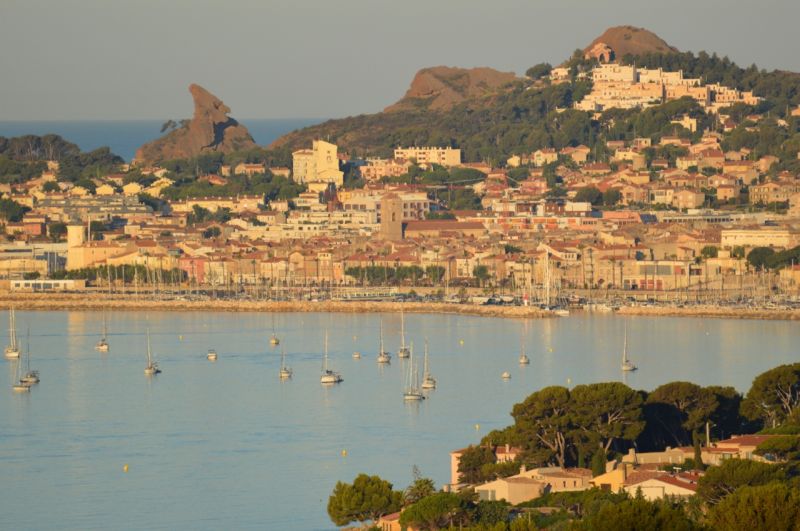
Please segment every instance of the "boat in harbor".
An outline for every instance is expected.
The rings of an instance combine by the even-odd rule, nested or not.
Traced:
[[[398,352],[398,358],[404,359],[410,357],[410,352],[409,348],[405,344],[404,321],[404,312],[401,311],[401,346]]]
[[[354,351],[352,355],[352,358],[355,359],[361,359],[361,353],[358,351]]]
[[[4,350],[4,354],[7,359],[19,359],[20,355],[20,351],[17,343],[16,328],[16,321],[15,310],[12,306],[9,311],[9,343]]]
[[[501,375],[502,379],[505,380],[509,380],[511,377],[510,373],[508,371],[504,371]]]
[[[622,357],[621,370],[624,372],[628,372],[637,370],[637,366],[632,363],[628,358],[627,347],[627,325],[625,326],[624,343]]]
[[[209,349],[207,353],[207,359],[210,361],[217,361],[218,357],[218,355],[215,349]]]
[[[94,347],[96,351],[101,352],[109,352],[109,344],[107,338],[107,327],[106,316],[104,313],[103,320],[103,334],[100,340],[96,343],[95,347]]]
[[[30,350],[30,332],[29,329],[27,334],[26,349],[26,353],[25,357],[26,361],[26,369],[25,374],[20,377],[20,384],[30,386],[36,384],[40,382],[39,372],[36,370],[32,370],[30,366],[30,361],[31,357]]]
[[[276,346],[280,344],[280,340],[277,335],[275,329],[274,314],[275,313],[271,314],[272,320],[272,334],[270,339],[270,343],[272,346]]]
[[[157,362],[153,361],[152,353],[151,348],[150,333],[148,328],[147,333],[147,364],[144,370],[145,375],[151,376],[162,372]]]
[[[286,365],[285,360],[286,354],[285,356],[285,351],[282,347],[281,352],[281,366],[279,372],[279,376],[281,380],[291,379],[293,373],[292,369]]]
[[[417,367],[414,363],[413,358],[413,342],[409,349],[409,359],[406,385],[403,397],[405,401],[417,401],[424,400],[425,398],[419,385],[419,377]]]
[[[530,364],[530,360],[528,356],[526,355],[525,350],[525,344],[523,339],[522,343],[521,352],[518,360],[520,365],[526,365]]]
[[[328,359],[328,334],[326,329],[325,336],[324,354],[323,363],[323,371],[320,380],[321,384],[330,385],[339,383],[343,381],[343,379],[339,373],[334,371],[329,368]]]
[[[422,389],[428,390],[436,388],[437,383],[436,379],[430,374],[429,364],[428,345],[427,338],[425,342],[424,355],[423,380],[421,385]]]
[[[382,329],[382,321],[381,319],[380,328],[380,339],[379,350],[377,358],[377,362],[380,364],[387,364],[391,362],[391,354],[384,349],[384,345]]]

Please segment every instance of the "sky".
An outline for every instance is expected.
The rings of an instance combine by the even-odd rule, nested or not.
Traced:
[[[649,29],[680,50],[718,52],[745,66],[755,63],[761,68],[800,71],[800,57],[793,43],[800,10],[799,0],[658,0],[295,0],[0,0],[0,120],[77,120],[162,119],[190,117],[193,109],[187,85],[197,82],[225,101],[235,118],[333,118],[379,111],[401,97],[419,68],[441,65],[465,67],[487,66],[520,74],[539,62],[559,63],[613,25],[632,25]]]

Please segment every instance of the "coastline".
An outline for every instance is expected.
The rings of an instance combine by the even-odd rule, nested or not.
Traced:
[[[16,309],[48,311],[69,310],[105,311],[110,310],[137,311],[200,311],[306,313],[315,312],[342,313],[397,313],[402,312],[415,313],[446,314],[509,318],[552,318],[556,316],[553,312],[534,307],[455,304],[436,302],[339,301],[266,301],[209,299],[205,300],[155,300],[126,298],[101,294],[34,293],[0,292],[0,309],[7,309],[13,305]],[[747,309],[711,306],[675,307],[645,306],[624,306],[615,313],[624,316],[705,317],[710,318],[768,320],[800,320],[800,310],[774,309]]]
[[[627,316],[644,316],[685,317],[697,317],[756,320],[800,320],[800,310],[770,309],[750,309],[709,306],[700,306],[679,308],[675,307],[641,306],[627,306],[619,309],[616,313]]]
[[[429,302],[329,301],[280,301],[216,300],[138,300],[95,294],[90,295],[78,294],[0,293],[0,308],[6,309],[13,305],[16,309],[52,311],[59,310],[81,310],[166,311],[191,311],[307,313],[312,312],[345,313],[378,313],[382,312],[431,313],[513,318],[544,318],[555,317],[552,312],[533,307],[511,306],[486,306]]]

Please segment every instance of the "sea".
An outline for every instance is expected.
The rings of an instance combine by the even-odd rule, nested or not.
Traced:
[[[41,371],[41,382],[25,395],[11,391],[20,362],[0,359],[0,512],[3,529],[206,529],[335,530],[326,512],[327,500],[337,481],[351,482],[360,473],[377,474],[401,490],[412,481],[412,466],[440,486],[449,480],[449,452],[479,441],[488,432],[511,424],[511,407],[541,387],[621,380],[633,388],[650,390],[668,381],[685,380],[704,385],[730,385],[745,393],[756,375],[780,364],[796,361],[800,330],[794,322],[576,314],[567,318],[531,320],[436,314],[406,314],[405,337],[419,363],[427,340],[432,374],[439,384],[421,403],[404,403],[403,392],[409,362],[395,356],[402,341],[400,314],[279,313],[192,312],[107,312],[110,352],[101,354],[92,348],[103,330],[103,313],[80,311],[17,311],[17,326],[23,349],[30,351],[30,367]],[[344,382],[329,388],[319,384],[326,333],[331,367],[342,374]],[[151,378],[144,374],[148,330],[154,355],[164,372]],[[623,374],[620,370],[624,331],[627,327],[629,355],[640,370]],[[387,367],[375,363],[381,330],[393,360]],[[282,349],[295,376],[282,382],[278,375]],[[523,345],[532,363],[521,367],[517,361]],[[220,354],[217,362],[209,362],[205,356],[212,347]],[[275,348],[268,343],[273,330],[282,342]],[[0,312],[0,324],[7,322],[8,312]]]
[[[90,151],[107,145],[113,152],[129,162],[133,158],[137,149],[142,145],[161,136],[162,120],[134,120],[104,121],[0,121],[0,137],[13,137],[31,134],[35,135],[58,134],[68,141],[75,143],[84,151]],[[290,118],[288,119],[259,119],[243,120],[239,122],[247,127],[257,144],[265,147],[281,136],[297,129],[320,123],[325,119],[301,118]]]

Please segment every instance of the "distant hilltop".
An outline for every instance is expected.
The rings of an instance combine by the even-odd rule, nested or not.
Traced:
[[[466,100],[489,96],[496,94],[498,90],[507,86],[518,77],[512,72],[501,72],[491,68],[483,67],[468,69],[443,66],[436,66],[418,71],[404,97],[396,103],[386,108],[384,112],[390,112],[424,107],[433,110],[446,110]]]
[[[654,33],[645,29],[627,25],[609,28],[605,32],[590,43],[583,51],[585,55],[597,59],[601,62],[607,62],[622,58],[626,55],[641,55],[649,53],[665,53],[678,52],[678,49],[670,45]]]
[[[188,87],[194,101],[194,113],[192,119],[181,123],[180,127],[174,122],[170,123],[175,128],[160,138],[144,145],[138,149],[134,160],[138,163],[151,163],[165,160],[190,158],[206,152],[221,152],[226,153],[256,147],[255,143],[247,128],[228,116],[230,109],[221,100],[199,85],[193,84]]]

